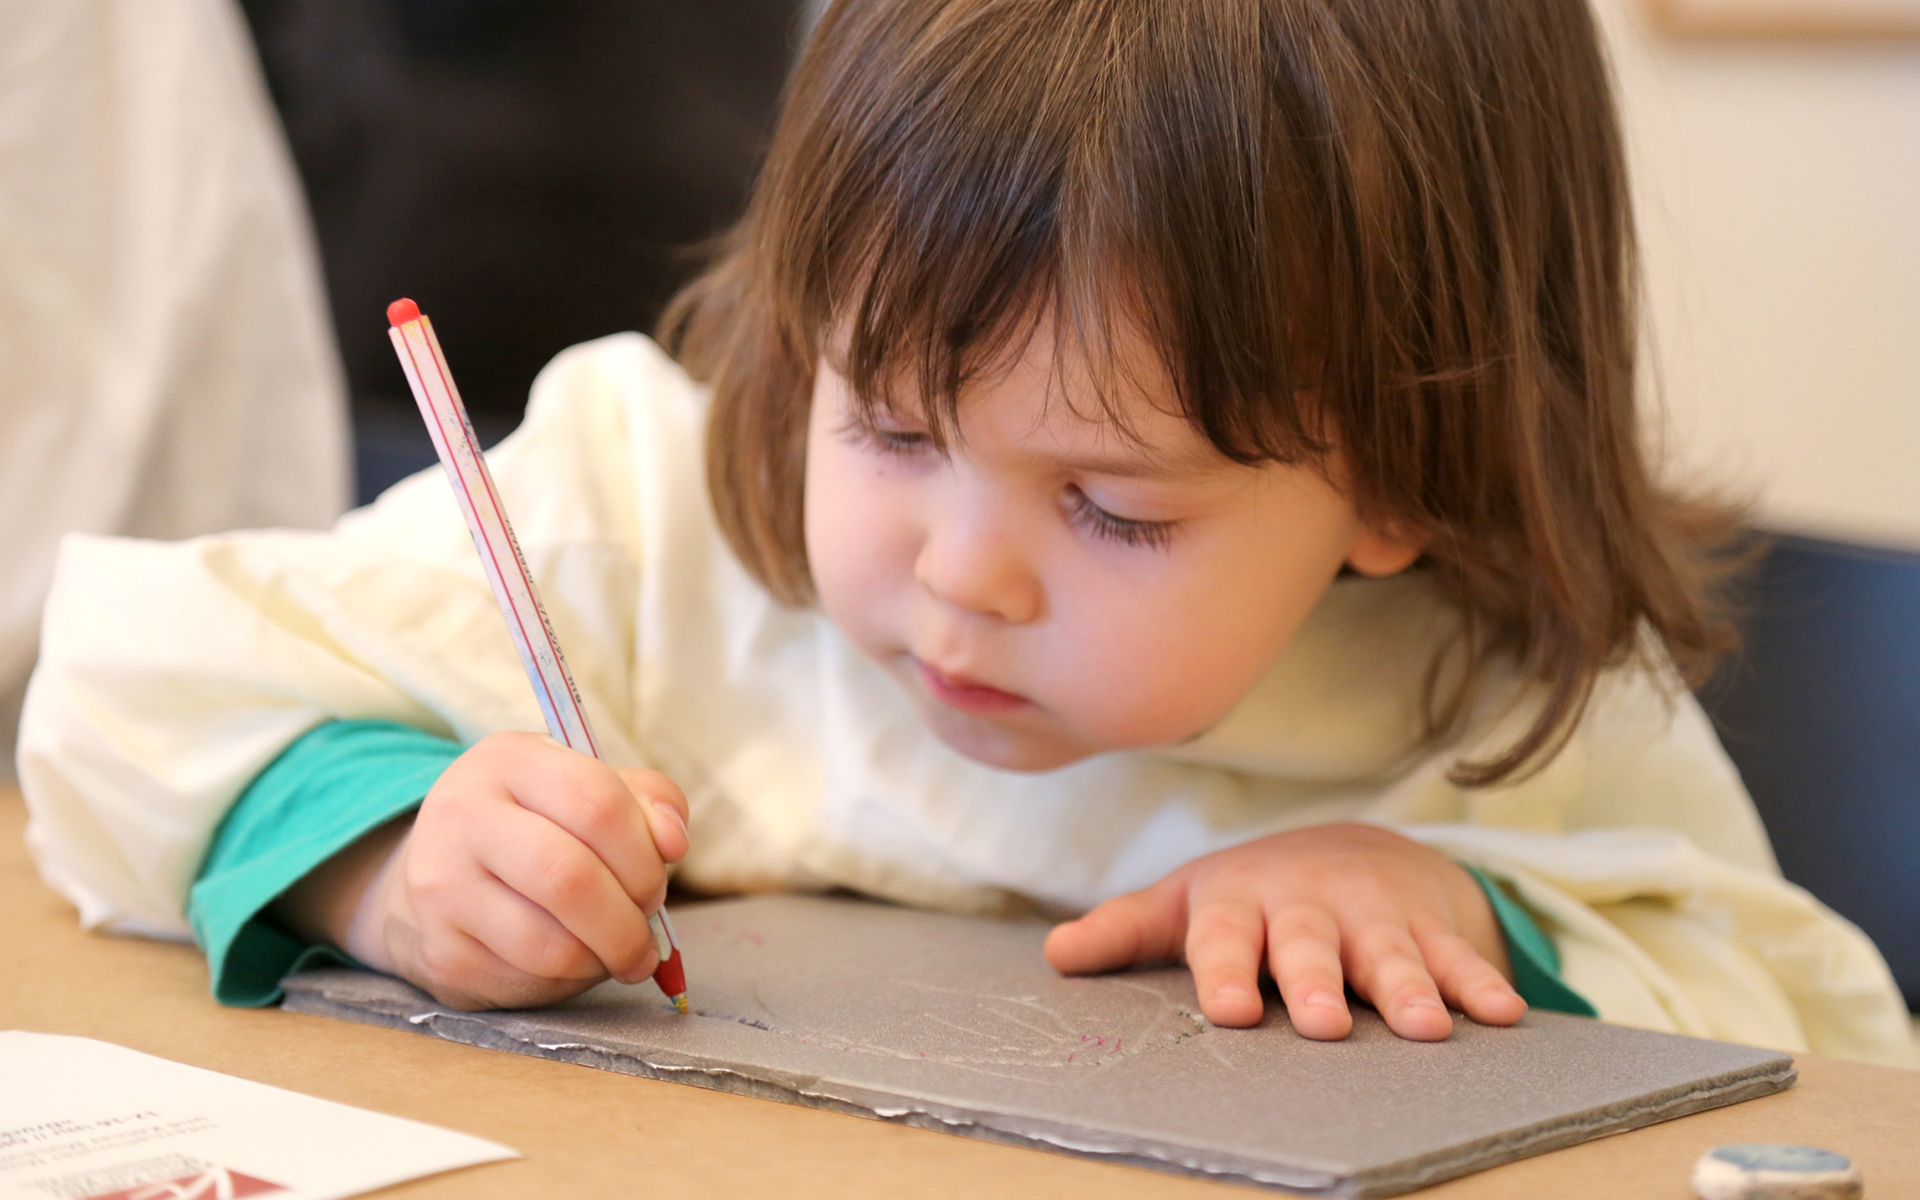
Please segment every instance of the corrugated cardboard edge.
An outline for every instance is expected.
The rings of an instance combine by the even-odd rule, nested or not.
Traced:
[[[1789,1057],[1778,1054],[1744,1069],[1729,1072],[1692,1085],[1679,1086],[1639,1098],[1630,1104],[1599,1107],[1520,1133],[1473,1142],[1357,1175],[1355,1197],[1392,1196],[1495,1166],[1702,1111],[1735,1104],[1791,1088],[1798,1077]]]
[[[1273,1163],[1132,1136],[1105,1137],[1098,1132],[1025,1116],[1007,1117],[923,1101],[908,1101],[813,1076],[749,1076],[732,1067],[657,1051],[645,1059],[629,1051],[574,1041],[550,1044],[517,1037],[497,1027],[486,1016],[393,999],[338,1000],[327,992],[325,973],[283,980],[287,1010],[427,1034],[454,1042],[951,1133],[1027,1148],[1041,1147],[1102,1160],[1202,1178],[1283,1188],[1305,1195],[1364,1198],[1393,1196],[1494,1166],[1712,1108],[1733,1104],[1789,1088],[1798,1076],[1787,1056],[1778,1055],[1700,1083],[1676,1087],[1621,1105],[1602,1106],[1514,1134],[1496,1136],[1376,1168],[1346,1174],[1278,1167]]]

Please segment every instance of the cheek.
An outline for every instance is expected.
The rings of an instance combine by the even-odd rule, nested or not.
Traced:
[[[907,553],[906,506],[882,474],[830,436],[810,438],[803,519],[809,563],[822,610],[862,649],[872,650],[891,633],[889,615],[904,572],[897,562]],[[904,577],[910,578],[911,557],[907,557]]]
[[[1081,723],[1104,743],[1120,748],[1178,743],[1216,724],[1241,700],[1299,628],[1337,573],[1342,557],[1336,546],[1266,558],[1226,553],[1185,571],[1172,569],[1149,581],[1133,580],[1125,601],[1118,601],[1108,589],[1094,588],[1075,599],[1077,637],[1070,685]]]
[[[1260,621],[1235,621],[1211,605],[1200,620],[1184,605],[1139,604],[1104,606],[1077,625],[1075,662],[1068,685],[1079,723],[1102,742],[1117,747],[1140,747],[1180,742],[1214,724],[1246,693],[1279,646]]]

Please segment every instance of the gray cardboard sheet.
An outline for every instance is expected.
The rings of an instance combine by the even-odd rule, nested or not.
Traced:
[[[1086,978],[1060,978],[1040,955],[1047,924],[950,917],[853,900],[777,896],[681,906],[673,914],[684,946],[693,1016],[679,1017],[654,986],[607,983],[552,1009],[462,1014],[393,978],[344,969],[310,972],[286,979],[288,1009],[426,1032],[455,1041],[1004,1141],[1330,1196],[1384,1196],[1603,1135],[1777,1091],[1795,1080],[1790,1058],[1777,1053],[1533,1012],[1509,1030],[1458,1020],[1450,1041],[1428,1045],[1396,1039],[1370,1010],[1357,1010],[1354,1036],[1335,1044],[1301,1040],[1276,1013],[1252,1031],[1214,1028],[1200,1016],[1190,975],[1179,967]]]

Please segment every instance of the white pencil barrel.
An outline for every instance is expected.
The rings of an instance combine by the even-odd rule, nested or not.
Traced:
[[[495,488],[480,447],[427,318],[390,328],[390,336],[476,547],[489,584],[508,619],[507,624],[551,735],[570,747],[598,757],[597,746],[579,696]]]

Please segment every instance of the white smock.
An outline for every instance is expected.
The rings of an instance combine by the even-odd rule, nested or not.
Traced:
[[[1456,753],[1418,753],[1418,688],[1449,612],[1420,576],[1337,582],[1265,677],[1219,727],[1179,750],[1110,753],[1041,775],[1001,772],[959,756],[926,730],[897,686],[817,611],[783,609],[746,575],[719,535],[703,486],[705,395],[649,340],[625,334],[567,350],[537,380],[525,424],[489,458],[609,762],[663,769],[688,793],[693,845],[680,879],[711,891],[841,886],[906,903],[958,911],[998,911],[1023,902],[1072,912],[1153,882],[1192,858],[1275,830],[1349,819],[1387,824],[1505,879],[1557,943],[1567,982],[1618,1023],[1890,1063],[1913,1061],[1907,1016],[1883,960],[1857,929],[1781,879],[1755,811],[1696,703],[1639,672],[1609,675],[1567,749],[1544,771],[1514,786],[1471,792],[1446,781]],[[171,544],[82,536],[65,542],[23,730],[21,759],[36,863],[92,927],[184,937],[183,903],[218,821],[249,781],[295,739],[328,719],[383,718],[469,742],[498,729],[541,730],[541,718],[446,482],[437,469],[405,481],[328,533],[246,532]],[[1482,748],[1510,736],[1520,715],[1478,735]]]
[[[41,607],[61,534],[71,531],[175,537],[253,525],[325,526],[346,509],[350,485],[345,392],[298,186],[236,5],[229,0],[0,0],[0,565],[0,777],[11,770],[14,713],[33,661]]]

